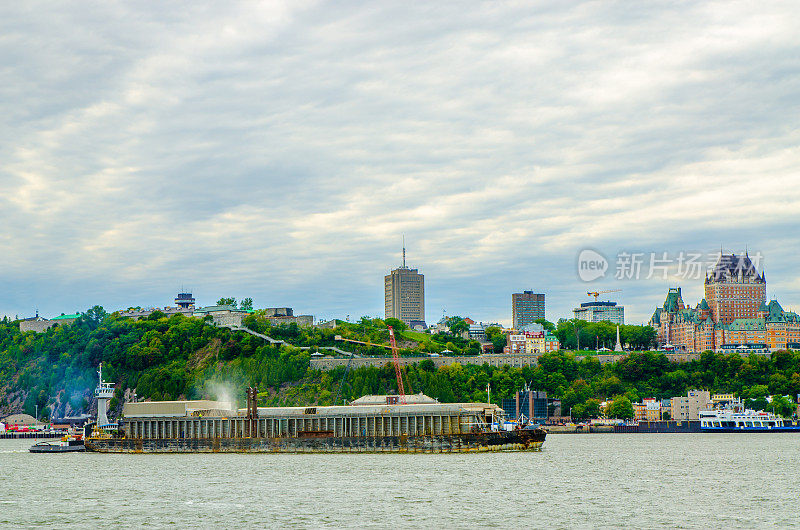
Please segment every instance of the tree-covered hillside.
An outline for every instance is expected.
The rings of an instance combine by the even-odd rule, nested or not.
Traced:
[[[43,333],[20,332],[18,322],[0,322],[0,415],[15,412],[33,413],[38,405],[41,417],[78,414],[90,410],[98,363],[103,362],[105,380],[118,386],[111,410],[118,412],[124,399],[135,391],[141,399],[233,398],[242,401],[244,386],[257,386],[264,404],[333,404],[345,368],[322,372],[309,369],[309,353],[319,346],[335,346],[390,357],[385,348],[347,344],[335,340],[336,334],[376,344],[388,341],[386,322],[366,318],[356,323],[342,323],[335,329],[302,328],[295,325],[273,326],[257,312],[245,319],[247,327],[294,345],[272,346],[246,332],[214,327],[208,321],[176,315],[168,318],[156,312],[147,320],[134,321],[95,307],[83,314],[74,324],[50,329]],[[564,412],[571,408],[575,416],[593,415],[600,400],[622,395],[633,401],[646,397],[668,397],[684,394],[690,388],[704,388],[762,400],[767,395],[800,393],[800,353],[778,352],[770,358],[704,353],[699,361],[682,364],[670,363],[664,355],[650,352],[633,354],[620,362],[601,365],[593,356],[577,361],[571,353],[558,352],[542,355],[538,366],[522,368],[453,365],[437,369],[421,352],[436,351],[451,344],[465,353],[473,351],[469,341],[449,335],[439,337],[407,331],[397,333],[405,355],[420,355],[420,363],[403,370],[409,390],[423,392],[444,402],[485,400],[487,383],[492,385],[492,401],[498,402],[526,384],[562,399]],[[351,370],[342,387],[342,398],[350,400],[365,394],[395,392],[394,370],[388,366]]]

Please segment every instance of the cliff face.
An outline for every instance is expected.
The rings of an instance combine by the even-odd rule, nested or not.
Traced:
[[[302,380],[308,369],[309,352],[288,346],[269,345],[265,340],[246,333],[210,325],[201,319],[177,315],[153,319],[134,320],[116,315],[108,315],[100,310],[95,311],[95,318],[84,315],[69,324],[49,328],[40,332],[33,331],[21,332],[18,322],[0,322],[0,417],[19,412],[34,414],[38,406],[40,418],[61,417],[96,413],[97,404],[92,392],[98,383],[97,366],[103,363],[103,379],[115,385],[115,394],[110,403],[110,417],[117,417],[125,401],[133,398],[134,390],[140,399],[168,400],[207,397],[218,389],[220,380],[228,387],[243,388],[248,385],[279,388],[285,382]],[[298,340],[305,340],[307,333],[294,326],[284,330]]]

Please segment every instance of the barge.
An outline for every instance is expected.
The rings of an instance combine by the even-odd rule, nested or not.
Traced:
[[[426,453],[455,452],[527,451],[541,449],[547,431],[538,427],[504,429],[503,411],[495,405],[486,403],[441,403],[422,394],[406,396],[365,396],[343,406],[281,407],[257,407],[255,389],[248,389],[247,409],[234,410],[228,402],[209,400],[125,403],[117,431],[98,429],[85,442],[87,451],[118,453],[264,452],[275,453],[419,452]]]

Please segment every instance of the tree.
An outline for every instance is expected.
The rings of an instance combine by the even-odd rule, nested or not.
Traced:
[[[771,407],[774,413],[781,416],[786,418],[790,418],[795,411],[795,407],[791,400],[784,396],[773,396]]]
[[[556,327],[553,323],[543,318],[539,318],[541,319],[536,319],[534,322],[543,326],[544,330],[548,331],[553,332],[555,331]]]
[[[158,310],[154,310],[147,316],[147,320],[153,321],[161,319],[166,317],[166,314],[162,311]]]
[[[469,324],[466,323],[464,319],[458,316],[454,316],[449,318],[447,322],[450,332],[455,335],[460,335],[464,332],[469,331]]]
[[[393,317],[391,317],[384,320],[387,327],[390,326],[396,331],[403,331],[407,329],[407,325],[402,321]]]
[[[600,416],[600,402],[596,399],[588,399],[584,405],[584,418],[596,418]]]
[[[626,397],[617,395],[613,400],[611,404],[607,406],[606,415],[611,418],[620,419],[630,419],[634,417],[634,410],[631,401]]]
[[[97,327],[108,315],[102,306],[96,305],[88,310],[85,314],[87,320],[93,327]]]
[[[252,298],[248,297],[240,301],[239,306],[240,309],[245,310],[253,310],[253,302]]]
[[[221,298],[217,301],[217,305],[224,306],[222,305],[232,306],[236,307],[236,299],[232,297],[230,298]]]

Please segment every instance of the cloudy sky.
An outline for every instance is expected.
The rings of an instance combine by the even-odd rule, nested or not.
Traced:
[[[257,306],[287,306],[324,318],[383,314],[383,275],[401,262],[401,236],[405,234],[409,263],[425,274],[427,321],[436,321],[444,312],[509,323],[511,292],[530,289],[546,293],[548,319],[568,316],[590,289],[618,289],[629,322],[645,322],[670,286],[682,285],[687,303],[701,298],[702,281],[682,277],[674,262],[682,252],[748,251],[762,254],[770,296],[800,310],[800,269],[797,258],[800,223],[800,5],[796,2],[326,2],[281,3],[8,3],[0,8],[0,314],[50,316],[99,304],[110,310],[136,305],[168,305],[183,285],[205,305],[222,296],[253,297]],[[673,259],[668,277],[614,279],[619,252]],[[606,276],[586,284],[577,277],[577,255],[586,247],[601,252],[610,262]]]

